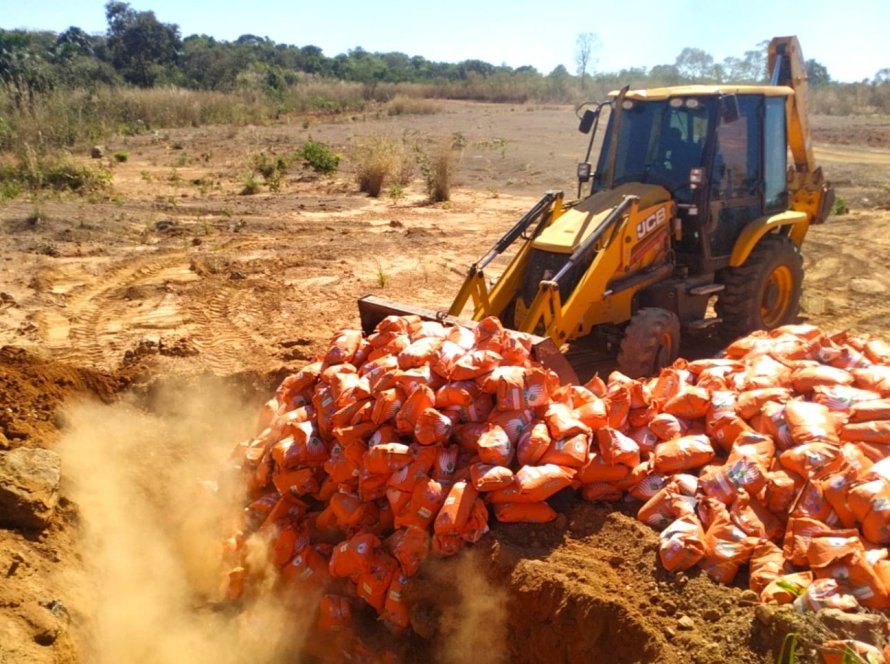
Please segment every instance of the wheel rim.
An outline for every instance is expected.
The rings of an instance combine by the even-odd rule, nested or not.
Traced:
[[[786,266],[782,265],[775,268],[770,274],[764,288],[760,305],[761,320],[765,328],[774,328],[783,322],[789,308],[793,286],[793,276],[791,270]]]

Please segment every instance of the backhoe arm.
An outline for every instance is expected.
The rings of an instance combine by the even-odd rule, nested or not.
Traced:
[[[834,199],[834,191],[825,181],[820,167],[816,166],[812,145],[807,111],[808,97],[808,80],[805,63],[798,39],[794,36],[772,38],[768,48],[768,68],[772,85],[788,86],[794,90],[794,95],[789,97],[786,106],[787,139],[793,162],[793,169],[789,176],[789,192],[792,198],[791,205],[793,209],[807,213],[812,223],[822,223],[830,212]]]

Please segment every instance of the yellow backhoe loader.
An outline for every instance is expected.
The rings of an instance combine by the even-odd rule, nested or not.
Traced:
[[[825,222],[835,196],[814,161],[806,112],[807,76],[797,37],[781,37],[772,40],[767,51],[771,85],[696,85],[612,92],[607,101],[580,105],[580,131],[590,134],[586,158],[578,167],[578,199],[569,203],[562,192],[549,192],[471,268],[447,315],[456,319],[471,302],[474,321],[497,314],[507,327],[537,335],[536,355],[567,380],[573,372],[557,350],[569,342],[592,334],[605,347],[618,349],[618,369],[631,376],[651,375],[677,358],[681,332],[715,327],[726,341],[758,329],[771,329],[792,321],[797,316],[803,273],[800,249],[810,224]],[[363,327],[372,328],[384,315],[409,312],[442,319],[444,315],[368,296],[358,301]],[[490,287],[483,269],[519,241],[511,261]],[[590,162],[597,126],[606,109],[610,110],[596,168]]]

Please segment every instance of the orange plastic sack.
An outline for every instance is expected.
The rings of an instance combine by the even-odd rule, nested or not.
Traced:
[[[761,602],[765,604],[790,604],[799,596],[803,594],[814,581],[813,571],[804,571],[781,575],[770,582],[760,593]]]
[[[786,388],[780,387],[766,387],[743,392],[739,394],[736,407],[739,415],[745,419],[749,419],[761,411],[764,405],[768,402],[785,403],[791,398],[791,391]]]
[[[820,404],[796,400],[785,403],[785,417],[789,427],[792,438],[798,445],[813,442],[825,442],[839,444],[839,439],[837,435],[835,422],[828,408]]]
[[[886,662],[884,653],[874,646],[867,643],[850,639],[844,640],[830,640],[825,642],[818,648],[823,664],[847,664],[851,662],[860,662],[864,664],[882,664]]]
[[[537,465],[551,444],[551,438],[545,422],[540,420],[536,420],[527,431],[520,436],[517,446],[516,456],[517,462],[521,465]]]
[[[324,632],[330,632],[341,631],[350,627],[352,622],[351,606],[348,598],[340,595],[324,594],[320,602],[319,609],[318,628]]]
[[[515,473],[515,486],[522,497],[521,501],[515,502],[539,502],[545,500],[562,489],[570,485],[575,473],[571,470],[554,464],[547,464],[539,466],[524,466]]]
[[[880,395],[876,392],[843,385],[835,385],[831,386],[816,386],[813,391],[812,401],[826,406],[833,412],[845,413],[861,402],[880,400]],[[890,413],[886,418],[874,418],[877,419],[890,419]]]
[[[397,562],[390,556],[382,551],[378,551],[374,557],[369,570],[359,575],[356,584],[356,593],[358,597],[364,600],[379,613],[383,612],[387,592],[399,568]]]
[[[416,574],[429,552],[430,544],[430,537],[427,530],[414,526],[409,526],[397,530],[387,539],[386,543],[389,550],[399,563],[405,575],[412,576]]]
[[[432,445],[446,442],[450,437],[453,425],[451,419],[444,415],[434,408],[428,408],[421,412],[416,422],[414,433],[415,440],[422,445]]]
[[[489,423],[479,437],[477,443],[477,449],[480,460],[484,463],[492,465],[508,466],[514,454],[514,448],[508,433],[500,426],[494,423]]]
[[[549,432],[552,439],[557,440],[566,438],[580,434],[590,434],[590,428],[574,415],[573,411],[564,404],[554,403],[549,406],[545,412],[544,417]]]
[[[545,502],[535,502],[533,503],[502,503],[494,505],[495,516],[498,521],[508,523],[524,522],[535,523],[544,523],[552,521],[558,517],[557,513]]]
[[[791,563],[797,566],[805,566],[809,563],[808,552],[813,536],[855,537],[859,533],[854,529],[834,529],[815,519],[804,517],[793,517],[788,520],[783,546],[784,557]]]
[[[752,424],[756,430],[772,437],[775,442],[777,447],[781,449],[787,449],[796,444],[792,437],[791,430],[785,416],[785,405],[773,402],[768,402],[763,408],[760,414],[752,418]]]
[[[708,437],[704,435],[690,435],[659,444],[652,453],[652,460],[654,471],[662,473],[672,473],[699,468],[710,462],[714,457],[714,450]]]
[[[694,514],[696,498],[683,495],[676,480],[671,480],[641,507],[636,515],[638,520],[649,525],[657,530],[661,530],[677,519],[683,516]]]
[[[307,545],[283,568],[282,575],[287,582],[297,582],[320,588],[324,588],[330,583],[331,579],[328,560],[312,545]]]
[[[509,468],[479,463],[473,464],[470,468],[470,474],[473,486],[480,492],[487,492],[494,491],[505,488],[512,485],[514,480],[513,472]]]
[[[681,436],[688,430],[688,424],[684,421],[668,413],[660,413],[654,417],[648,422],[648,426],[653,433],[662,441],[667,441]]]
[[[537,368],[528,369],[520,368],[518,372],[505,373],[500,376],[497,385],[497,408],[502,411],[521,410],[548,405],[550,400],[548,382],[546,373],[543,369]]]
[[[780,539],[784,533],[784,528],[777,518],[764,507],[756,497],[752,496],[746,491],[740,488],[737,497],[730,507],[729,511],[732,522],[748,535],[756,538],[776,541]]]
[[[344,529],[351,529],[357,526],[361,521],[364,515],[364,504],[358,496],[350,493],[346,493],[341,491],[334,494],[329,501],[328,506],[334,523]]]
[[[761,540],[753,549],[750,562],[749,584],[751,589],[760,594],[768,585],[781,576],[791,571],[786,562],[781,548],[773,542],[766,540]]]
[[[370,570],[375,556],[381,545],[379,538],[372,534],[366,533],[360,533],[334,547],[329,565],[330,574],[335,577],[350,577]]]
[[[599,451],[605,461],[610,464],[621,464],[632,468],[640,464],[640,449],[636,441],[616,430],[608,427],[604,427],[595,432]]]
[[[465,481],[457,481],[451,488],[435,520],[434,527],[435,534],[459,534],[465,527],[472,509],[473,503],[478,498],[478,492],[473,485]]]
[[[890,444],[890,420],[879,420],[845,424],[841,427],[840,438],[845,441],[850,441],[884,445]]]
[[[574,416],[591,429],[594,430],[606,425],[608,418],[606,405],[605,401],[588,390],[579,387],[578,390],[583,390],[587,393],[584,397],[583,401],[579,401],[577,398],[573,399],[573,406]]]
[[[428,364],[431,360],[435,351],[443,344],[443,339],[435,337],[422,337],[413,342],[399,353],[397,357],[399,368],[403,370],[415,368]]]
[[[581,433],[567,438],[553,440],[539,461],[541,465],[554,464],[570,468],[579,468],[585,464],[587,460],[590,438],[588,434]],[[632,440],[627,439],[637,451],[637,460],[639,457],[638,447]]]
[[[602,455],[596,452],[589,452],[586,463],[578,471],[577,479],[584,485],[596,482],[614,482],[624,479],[629,474],[630,470],[628,466],[621,464],[612,464],[605,461]]]
[[[708,392],[702,388],[691,386],[686,386],[667,401],[662,408],[662,412],[687,420],[693,420],[703,417],[707,414],[710,404],[710,396]]]
[[[410,616],[409,609],[404,597],[404,591],[409,579],[406,575],[397,573],[394,577],[387,592],[382,615],[383,620],[396,631],[399,632],[407,628],[410,623]]]
[[[450,375],[446,376],[452,380],[469,380],[477,378],[490,372],[498,366],[502,359],[498,353],[491,350],[473,350],[460,357],[454,364],[451,370]]]
[[[361,330],[349,329],[342,329],[335,336],[330,343],[329,348],[324,357],[324,365],[327,366],[351,363],[363,339]]]
[[[392,421],[401,410],[405,400],[405,396],[401,389],[393,387],[376,393],[375,400],[371,415],[371,421],[379,427],[385,423]]]
[[[478,542],[481,537],[489,531],[488,521],[489,519],[488,508],[483,500],[476,500],[473,504],[473,508],[465,526],[461,534],[462,539],[466,542],[473,543]]]
[[[841,591],[853,596],[859,604],[867,608],[878,609],[884,609],[890,606],[890,598],[883,582],[871,564],[867,561],[865,552],[860,543],[859,549],[851,548],[852,552],[833,563],[815,570],[816,576],[823,578],[832,578],[838,581]],[[841,551],[836,551],[833,555],[837,555]]]
[[[474,381],[453,381],[446,383],[435,392],[435,406],[438,408],[446,408],[452,406],[469,406],[480,392]]]
[[[421,386],[406,398],[395,416],[395,425],[398,432],[403,435],[413,435],[419,419],[422,413],[428,409],[433,408],[435,404],[435,395],[432,389],[426,386]]]
[[[668,571],[683,571],[697,564],[705,554],[704,540],[705,536],[700,522],[694,514],[687,514],[676,520],[665,528],[659,536],[659,557],[664,568]]]
[[[370,448],[364,455],[362,462],[365,469],[372,473],[387,473],[401,469],[413,461],[413,453],[409,446],[399,443],[382,443]]]
[[[883,397],[890,397],[890,366],[880,365],[852,370],[855,386],[860,388],[877,392]]]
[[[440,446],[436,447],[437,452],[436,461],[433,468],[432,474],[432,478],[438,481],[444,485],[446,484],[450,485],[455,477],[455,472],[458,463],[459,449],[456,445],[446,447]]]
[[[838,609],[842,611],[851,611],[859,606],[854,596],[843,593],[836,579],[830,578],[815,579],[793,603],[800,613],[807,610],[814,611],[831,608]]]
[[[603,482],[593,482],[595,483],[586,484],[581,487],[581,496],[585,501],[592,502],[619,502],[624,496],[623,490],[614,484]]]
[[[850,405],[848,422],[853,423],[867,422],[879,420],[890,420],[890,399],[877,399],[859,402]]]
[[[824,365],[818,365],[816,366],[808,366],[800,368],[794,371],[791,376],[792,384],[795,390],[800,393],[808,393],[812,391],[815,386],[846,385],[851,385],[854,380],[853,376],[846,370]]]
[[[836,445],[823,442],[813,442],[806,444],[802,444],[782,452],[779,456],[779,461],[783,468],[804,478],[810,478],[817,474],[841,455],[840,448]]]
[[[416,484],[412,492],[411,501],[395,517],[395,524],[396,528],[412,525],[423,528],[428,528],[438,513],[447,496],[447,492],[438,481],[427,478],[421,478]]]
[[[749,560],[758,541],[758,538],[749,536],[729,520],[725,514],[717,514],[707,530],[705,536],[705,555],[699,564],[711,578],[720,583],[731,584],[740,566]]]
[[[291,493],[298,495],[304,495],[313,493],[317,491],[319,486],[313,470],[310,468],[303,468],[299,470],[286,472],[273,475],[272,481],[277,490],[282,494]]]

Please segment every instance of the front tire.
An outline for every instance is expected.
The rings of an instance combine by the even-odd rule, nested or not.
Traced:
[[[663,368],[671,364],[679,356],[680,322],[676,313],[660,308],[642,308],[634,315],[625,330],[617,360],[619,371],[632,378],[654,376]]]
[[[785,236],[769,235],[760,241],[742,266],[725,270],[723,280],[725,287],[715,306],[716,313],[723,321],[719,330],[726,341],[730,341],[759,329],[769,330],[793,322],[798,315],[803,276],[802,259],[793,242]]]

